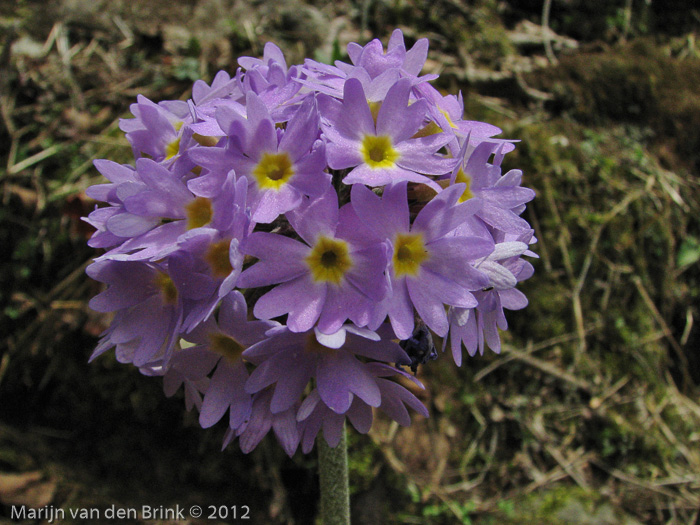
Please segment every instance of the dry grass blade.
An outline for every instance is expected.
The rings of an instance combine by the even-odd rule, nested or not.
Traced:
[[[685,354],[683,349],[675,339],[670,328],[656,307],[648,292],[646,290],[641,280],[638,276],[633,276],[632,280],[652,315],[655,320],[663,331],[664,335],[674,351],[681,364],[681,372],[683,376],[683,390],[687,392],[693,382],[690,376],[688,359]]]
[[[53,145],[46,149],[29,157],[18,163],[8,166],[7,171],[7,175],[14,175],[30,167],[43,161],[59,152],[61,149],[61,145]]]

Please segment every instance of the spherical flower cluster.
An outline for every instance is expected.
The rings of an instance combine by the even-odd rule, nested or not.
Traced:
[[[130,107],[134,117],[120,122],[136,158],[133,167],[99,159],[94,165],[110,182],[88,188],[88,195],[108,205],[95,209],[86,220],[97,229],[88,244],[106,250],[86,271],[107,287],[89,303],[92,309],[114,314],[91,359],[114,347],[118,361],[133,364],[147,375],[162,376],[168,397],[183,387],[187,408],[197,408],[201,427],[211,427],[229,413],[225,445],[237,438],[243,452],[251,451],[271,429],[286,452],[310,451],[320,430],[331,447],[338,443],[346,417],[359,432],[369,432],[376,408],[402,425],[410,424],[409,408],[426,417],[428,411],[413,393],[422,386],[414,376],[418,365],[438,356],[431,342],[438,336],[460,366],[463,346],[471,356],[486,345],[499,352],[499,329],[507,329],[503,309],[522,309],[528,302],[515,285],[533,274],[532,266],[523,260],[534,233],[521,214],[535,192],[521,186],[521,171],[501,172],[501,160],[514,144],[494,137],[501,130],[486,123],[464,120],[462,96],[443,95],[429,84],[436,75],[419,75],[427,56],[428,42],[423,38],[407,50],[401,31],[395,30],[386,51],[378,40],[347,46],[351,64],[337,62],[334,67],[310,60],[289,68],[280,49],[268,42],[262,59],[241,58],[234,78],[221,71],[210,84],[194,82],[191,100],[153,102],[142,96]]]

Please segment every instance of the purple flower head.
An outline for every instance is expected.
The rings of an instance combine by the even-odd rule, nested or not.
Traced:
[[[416,138],[412,138],[423,125],[427,110],[427,103],[420,99],[409,105],[410,81],[406,79],[399,80],[389,89],[374,118],[360,80],[351,77],[345,82],[343,102],[328,98],[324,103],[325,108],[323,126],[324,137],[327,142],[327,157],[329,166],[333,169],[355,168],[342,180],[347,184],[361,183],[371,186],[382,186],[393,182],[406,181],[428,184],[437,187],[427,175],[442,175],[452,170],[455,161],[437,156],[436,152],[450,140],[449,136],[440,134]]]
[[[386,239],[393,249],[389,265],[392,294],[383,302],[397,336],[401,339],[409,339],[414,329],[414,307],[427,326],[440,336],[446,335],[449,326],[444,308],[444,304],[466,308],[476,306],[476,300],[471,292],[486,287],[488,283],[487,277],[473,267],[472,262],[493,252],[493,241],[473,236],[455,236],[450,234],[478,210],[478,202],[457,203],[465,186],[456,185],[442,191],[419,212],[411,225],[410,220],[406,183],[398,183],[385,188],[381,199],[362,185],[355,185],[352,190],[352,205],[358,217],[381,238]]]
[[[275,233],[255,232],[249,236],[243,248],[245,253],[260,259],[240,275],[238,285],[245,288],[280,284],[259,298],[253,311],[258,318],[269,319],[288,314],[288,329],[297,332],[306,332],[318,322],[318,329],[324,333],[335,333],[348,318],[360,326],[371,324],[375,329],[383,319],[374,317],[374,304],[382,300],[387,292],[387,284],[384,274],[386,263],[386,250],[380,239],[369,235],[364,241],[346,236],[366,229],[353,213],[339,213],[336,192],[331,188],[314,200],[306,198],[300,207],[287,214],[289,221],[304,243]]]
[[[92,355],[91,360],[115,345],[117,357],[120,362],[128,362],[140,367],[158,358],[168,357],[176,341],[182,319],[182,304],[179,290],[169,274],[166,266],[140,262],[104,261],[94,262],[87,269],[87,274],[93,279],[108,285],[107,289],[96,296],[89,303],[90,308],[99,312],[116,312],[115,316],[110,326],[104,334],[98,347]]]
[[[504,309],[521,309],[528,303],[516,284],[532,276],[533,268],[522,256],[536,256],[528,247],[537,241],[522,215],[534,192],[521,186],[521,171],[500,172],[503,156],[514,148],[511,142],[494,137],[502,130],[484,122],[465,120],[463,96],[445,95],[428,83],[438,75],[420,75],[428,54],[428,40],[420,39],[409,49],[397,28],[385,48],[379,40],[347,46],[350,63],[288,65],[280,47],[267,43],[262,58],[241,57],[235,75],[219,71],[211,82],[195,81],[190,100],[154,102],[141,95],[131,107],[133,118],[119,121],[136,157],[134,167],[97,159],[95,166],[108,182],[88,188],[87,195],[105,204],[84,219],[96,229],[88,245],[108,250],[87,268],[88,275],[107,286],[89,303],[93,309],[113,316],[90,360],[113,348],[118,361],[135,365],[143,375],[162,377],[165,394],[170,397],[183,387],[186,410],[198,409],[200,426],[208,428],[227,418],[224,447],[237,438],[242,452],[251,452],[271,429],[287,454],[311,451],[320,430],[331,447],[339,442],[346,417],[361,434],[370,431],[376,408],[401,425],[411,424],[410,410],[427,417],[427,410],[414,394],[423,386],[400,366],[416,367],[437,354],[431,341],[436,334],[450,347],[456,364],[461,365],[463,346],[471,356],[486,345],[499,352],[499,331],[507,328]]]
[[[376,332],[346,325],[334,334],[326,335],[316,330],[303,333],[291,332],[285,327],[268,332],[268,338],[244,351],[244,357],[257,365],[246,385],[246,390],[252,394],[274,385],[274,393],[269,407],[273,413],[286,410],[299,400],[310,380],[314,378],[321,399],[326,406],[340,415],[348,411],[355,395],[369,405],[376,407],[382,403],[381,392],[368,364],[358,360],[359,356],[382,362],[406,364],[411,361],[398,344],[388,338],[394,336],[386,325]]]

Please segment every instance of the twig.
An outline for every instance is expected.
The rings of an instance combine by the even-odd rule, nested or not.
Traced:
[[[586,489],[590,487],[582,472],[578,468],[576,460],[585,454],[585,449],[580,449],[577,453],[578,457],[573,460],[566,458],[561,451],[550,443],[540,417],[535,417],[534,421],[525,421],[524,425],[543,446],[549,454],[559,465],[578,485]],[[537,415],[541,416],[541,413]]]
[[[474,375],[474,381],[479,381],[492,372],[504,364],[513,360],[517,359],[518,355],[516,355],[511,347],[503,346],[503,357],[492,363]],[[578,338],[578,333],[569,333],[551,338],[537,344],[533,345],[529,342],[524,354],[530,354],[543,349],[562,343],[568,342]],[[591,333],[601,328],[602,324],[599,322],[586,330],[586,334]]]
[[[670,498],[676,498],[678,495],[662,487],[658,487],[653,484],[644,481],[629,475],[619,470],[610,467],[598,459],[595,458],[590,461],[596,466],[610,475],[620,480],[643,488],[649,491],[658,493]]]
[[[553,51],[550,35],[549,23],[552,0],[545,0],[542,12],[542,23],[543,39],[545,48],[545,52],[550,64],[555,65],[559,62],[558,61]]]
[[[552,364],[528,354],[516,350],[512,350],[512,354],[520,361],[540,370],[561,380],[569,383],[589,394],[593,392],[594,387],[585,381],[559,368]]]
[[[683,378],[683,390],[685,393],[692,383],[692,379],[689,372],[689,364],[682,348],[673,336],[672,332],[656,307],[653,301],[644,287],[640,277],[635,275],[631,278],[634,283],[648,308],[664,333],[667,340],[675,352],[680,362],[680,367]]]
[[[621,41],[624,43],[626,40],[631,27],[632,9],[632,0],[626,0],[624,10],[623,31]]]

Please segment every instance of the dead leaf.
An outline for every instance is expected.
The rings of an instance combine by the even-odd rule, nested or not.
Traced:
[[[0,473],[0,501],[6,505],[25,505],[32,508],[39,508],[44,507],[50,504],[55,494],[57,483],[50,479],[46,480],[43,473],[38,471],[15,474]]]

